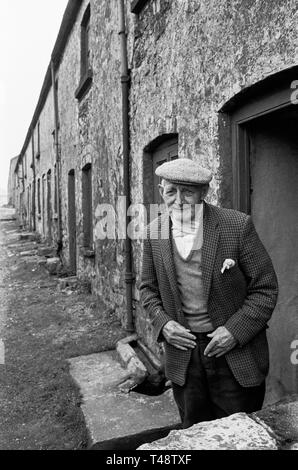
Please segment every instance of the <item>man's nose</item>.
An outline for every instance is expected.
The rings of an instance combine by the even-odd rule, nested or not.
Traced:
[[[178,188],[176,195],[176,203],[180,205],[182,204],[182,195],[180,190]]]

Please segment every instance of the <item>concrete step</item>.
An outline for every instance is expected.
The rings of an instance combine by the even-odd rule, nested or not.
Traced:
[[[40,256],[44,256],[48,258],[51,257],[55,257],[56,253],[56,249],[52,247],[44,246],[42,246],[38,248],[38,255]]]
[[[45,264],[45,267],[51,275],[55,275],[59,274],[62,268],[62,264],[60,258],[56,257],[52,258],[47,258],[47,260]]]
[[[116,351],[110,351],[69,359],[71,374],[80,387],[83,398],[82,410],[85,416],[86,422],[90,435],[92,448],[101,449],[129,450],[135,449],[144,442],[150,442],[167,435],[171,429],[179,428],[180,418],[173,398],[171,389],[158,396],[149,396],[135,392],[125,393],[121,391],[121,385],[131,378],[131,372],[120,365]]]

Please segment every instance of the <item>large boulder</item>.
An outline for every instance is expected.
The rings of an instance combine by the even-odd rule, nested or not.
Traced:
[[[212,421],[199,423],[194,425],[188,429],[171,431],[167,437],[151,443],[143,445],[137,450],[234,450],[277,450],[277,444],[276,440],[268,431],[265,427],[261,425],[244,413],[237,413],[228,417]]]

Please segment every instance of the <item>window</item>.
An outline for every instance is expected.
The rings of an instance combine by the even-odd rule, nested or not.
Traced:
[[[139,14],[144,7],[147,2],[148,4],[148,0],[132,0],[131,5],[131,11],[132,13]]]
[[[88,249],[92,249],[93,241],[93,233],[92,196],[92,168],[91,164],[87,164],[82,171],[82,201],[83,223],[83,246]]]
[[[26,180],[27,176],[27,154],[25,154],[24,157],[24,177]]]
[[[40,158],[40,122],[38,122],[37,127],[37,145],[36,154],[36,158]]]
[[[155,173],[156,168],[165,162],[178,158],[178,136],[175,132],[170,134],[165,134],[160,136],[149,144],[145,149],[143,167],[143,184],[144,204],[161,204],[163,202],[159,193],[158,184],[160,183],[160,179]]]
[[[83,19],[81,26],[81,77],[84,77],[89,69],[91,64],[90,63],[91,56],[90,45],[90,4],[87,8],[85,13]]]
[[[58,79],[56,79],[55,82],[55,111],[56,115],[55,117],[57,121],[57,125],[58,129],[60,128],[59,111],[58,93]]]
[[[152,156],[153,176],[153,183],[154,187],[153,202],[161,204],[163,202],[160,195],[158,187],[160,183],[161,178],[154,174],[157,167],[168,161],[170,161],[178,158],[178,143],[176,139],[174,139],[166,142],[158,147],[155,151]]]
[[[89,4],[82,19],[81,28],[81,72],[80,83],[78,88],[75,94],[76,98],[80,100],[86,93],[89,89],[92,83],[91,53],[90,40],[90,29],[91,9]]]

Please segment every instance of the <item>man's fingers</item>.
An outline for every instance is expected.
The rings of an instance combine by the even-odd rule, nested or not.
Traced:
[[[204,351],[204,355],[208,355],[217,345],[216,340],[214,337],[209,343],[207,346]]]
[[[176,334],[169,338],[169,340],[170,344],[184,348],[185,349],[192,349],[196,347],[196,342],[188,339],[182,336]]]
[[[214,350],[208,354],[206,355],[209,357],[214,357],[212,356],[218,357],[220,357],[218,356],[224,354],[228,351],[221,349],[216,349]]]
[[[178,335],[182,337],[194,340],[196,340],[196,338],[190,331],[183,328],[179,329],[178,329],[174,332]]]
[[[216,333],[216,330],[211,333],[207,334],[208,337],[213,338]]]
[[[196,342],[192,341],[189,341],[184,338],[175,337],[173,340],[173,342],[187,348],[194,348],[196,346]]]
[[[185,347],[177,344],[172,343],[172,345],[178,349],[182,350],[187,351],[188,348]]]

